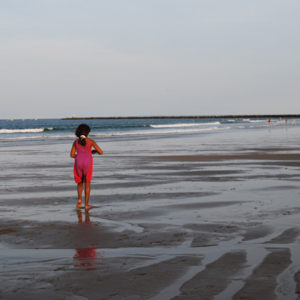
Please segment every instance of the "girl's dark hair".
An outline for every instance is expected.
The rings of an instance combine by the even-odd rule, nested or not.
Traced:
[[[84,146],[86,145],[86,139],[84,138],[80,138],[82,134],[83,135],[86,137],[87,137],[90,131],[90,127],[86,124],[80,124],[77,128],[75,132],[75,134],[79,139],[79,143]]]

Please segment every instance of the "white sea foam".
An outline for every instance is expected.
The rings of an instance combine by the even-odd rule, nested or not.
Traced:
[[[54,129],[52,128],[46,128],[48,129],[42,128],[28,128],[26,129],[0,129],[0,134],[5,134],[22,133],[38,133],[46,131],[44,130],[48,130],[50,131]]]
[[[73,135],[47,135],[49,136],[43,135],[31,135],[13,136],[8,136],[2,135],[0,138],[1,141],[13,141],[32,140],[37,140],[41,139],[46,140],[55,140],[62,139],[77,138]]]
[[[150,127],[153,128],[173,128],[190,127],[196,127],[210,125],[219,125],[222,123],[218,122],[212,122],[210,123],[187,123],[169,124],[151,124]]]
[[[132,137],[157,135],[180,134],[198,133],[205,132],[209,132],[217,130],[224,130],[229,128],[224,127],[222,128],[214,126],[216,127],[201,128],[197,128],[175,129],[177,128],[171,129],[163,128],[159,130],[155,129],[151,130],[142,130],[119,132],[116,131],[112,132],[93,132],[90,136],[93,138],[123,137],[130,136]],[[1,135],[0,140],[5,140],[10,141],[33,140],[44,139],[51,140],[56,139],[77,138],[73,135],[64,134],[60,135],[47,135],[49,136],[41,135],[34,135],[36,136],[28,135],[16,136],[16,137]]]
[[[248,122],[253,123],[265,123],[268,121],[266,120],[247,120]]]
[[[119,132],[99,133],[93,133],[92,136],[102,137],[121,136],[139,136],[144,135],[144,136],[148,135],[173,134],[178,133],[176,134],[192,133],[210,131],[223,129],[223,130],[228,128],[225,127],[221,128],[214,126],[215,127],[204,128],[200,128],[180,129],[169,129],[153,130],[129,131],[131,132]]]

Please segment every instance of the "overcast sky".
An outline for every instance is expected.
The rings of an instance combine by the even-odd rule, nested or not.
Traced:
[[[0,118],[29,118],[79,116],[185,115],[230,114],[300,113],[300,0],[294,0],[151,0],[0,0]]]

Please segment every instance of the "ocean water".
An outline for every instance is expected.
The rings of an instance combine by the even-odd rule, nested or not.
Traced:
[[[0,142],[14,142],[33,141],[41,143],[51,140],[57,140],[69,138],[74,138],[74,132],[77,126],[81,123],[88,123],[92,129],[90,136],[100,138],[109,139],[118,137],[123,139],[126,138],[134,139],[164,137],[180,135],[187,135],[200,134],[211,135],[215,133],[237,131],[240,133],[246,129],[284,128],[288,126],[299,126],[300,119],[289,119],[286,124],[282,119],[272,119],[270,124],[268,118],[247,118],[243,119],[223,118],[209,118],[205,119],[193,118],[144,118],[140,119],[97,119],[77,120],[73,119],[69,120],[57,119],[32,119],[0,120]]]

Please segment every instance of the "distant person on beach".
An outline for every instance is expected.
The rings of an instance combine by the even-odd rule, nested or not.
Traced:
[[[98,146],[96,142],[88,137],[90,131],[90,127],[86,124],[81,124],[76,128],[75,134],[78,138],[73,143],[70,155],[73,158],[75,158],[74,171],[74,179],[77,184],[78,200],[76,207],[81,208],[83,187],[85,183],[85,209],[88,210],[93,207],[88,204],[90,195],[90,183],[92,178],[93,164],[93,159],[92,154],[98,153],[98,154],[102,155],[103,153],[102,149]],[[94,150],[91,149],[93,146]]]

